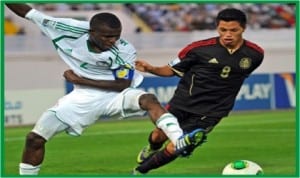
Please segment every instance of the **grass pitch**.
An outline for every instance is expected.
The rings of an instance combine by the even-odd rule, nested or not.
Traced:
[[[265,176],[293,176],[298,175],[299,171],[298,166],[299,149],[298,145],[299,133],[294,109],[283,111],[265,111],[232,113],[229,117],[223,119],[219,125],[209,134],[207,143],[196,149],[192,156],[188,158],[180,158],[165,166],[150,172],[149,175],[160,176],[220,176],[223,168],[229,162],[241,159],[247,159],[258,163],[263,168]],[[73,137],[63,133],[56,136],[46,144],[46,156],[39,175],[48,176],[130,176],[131,169],[136,166],[136,156],[140,149],[147,144],[148,135],[153,127],[152,123],[147,119],[137,119],[101,121],[86,129],[82,136],[78,137]],[[2,165],[2,173],[6,176],[18,176],[18,168],[23,148],[25,135],[31,130],[32,127],[12,128],[5,128],[5,135],[2,139],[3,146]]]

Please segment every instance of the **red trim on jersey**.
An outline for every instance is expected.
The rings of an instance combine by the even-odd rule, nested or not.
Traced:
[[[260,53],[264,54],[264,50],[256,44],[246,40],[245,45],[255,50]]]
[[[190,44],[179,52],[178,57],[181,59],[185,57],[188,52],[194,48],[199,47],[208,46],[217,44],[217,38],[210,38],[212,39],[203,40],[194,42]]]
[[[170,108],[170,105],[168,104],[166,104],[164,108],[167,110],[171,109]]]

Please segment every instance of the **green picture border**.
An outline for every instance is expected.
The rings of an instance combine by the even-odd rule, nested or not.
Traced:
[[[194,0],[163,0],[165,1],[157,0],[148,1],[142,0],[132,0],[128,1],[114,0],[89,0],[88,2],[103,3],[296,3],[296,38],[295,42],[296,48],[296,67],[295,65],[296,73],[296,133],[296,143],[297,141],[296,148],[297,151],[296,156],[297,156],[296,163],[296,175],[291,177],[299,177],[299,116],[299,100],[300,102],[299,94],[300,78],[298,71],[300,71],[299,60],[300,60],[299,51],[300,50],[299,45],[299,24],[300,10],[299,1],[287,1],[267,0],[263,1],[259,0],[245,1],[237,1],[211,0],[207,1],[201,0],[196,1]],[[63,2],[60,0],[43,1],[29,0],[25,1],[19,0],[11,1],[13,0],[2,0],[0,3],[1,12],[0,16],[1,20],[1,40],[0,45],[1,49],[0,72],[0,80],[1,78],[0,86],[1,92],[0,96],[1,102],[0,104],[1,128],[0,134],[1,138],[1,145],[0,149],[1,149],[0,155],[1,159],[1,177],[15,177],[13,176],[8,176],[4,175],[4,170],[3,172],[5,162],[4,159],[4,149],[3,145],[4,141],[4,125],[5,117],[4,113],[5,103],[5,97],[4,93],[5,89],[5,50],[4,43],[5,45],[4,30],[4,7],[5,3],[10,3],[14,2],[23,3],[58,3]],[[75,3],[86,2],[81,0],[74,0],[70,1],[63,1],[65,3]],[[92,177],[104,177],[102,176],[89,176]],[[154,176],[145,176],[143,177],[156,177]],[[50,177],[48,176],[37,176],[40,177]],[[62,176],[65,177],[75,177],[73,176]],[[136,177],[134,176],[124,176],[127,177]],[[109,177],[116,177],[114,176],[106,176]],[[221,176],[224,177],[231,177],[229,176]],[[261,176],[264,177],[271,177],[269,176]],[[60,177],[59,175],[54,177]],[[215,177],[214,175],[209,177]],[[166,177],[171,177],[169,176],[163,176]],[[25,175],[21,177],[26,177]],[[27,177],[32,177],[31,175]],[[191,177],[190,175],[186,177]]]

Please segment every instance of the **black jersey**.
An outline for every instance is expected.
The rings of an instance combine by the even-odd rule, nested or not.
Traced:
[[[244,81],[262,62],[264,55],[264,50],[257,45],[249,41],[245,40],[240,48],[231,54],[228,50],[220,44],[218,37],[208,39],[199,41],[192,43],[180,51],[178,58],[178,63],[169,63],[175,73],[182,75],[174,95],[169,104],[173,107],[189,112],[214,117],[222,117],[227,116],[234,106],[235,99]]]

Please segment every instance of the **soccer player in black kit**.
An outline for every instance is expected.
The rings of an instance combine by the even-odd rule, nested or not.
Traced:
[[[244,81],[262,62],[264,55],[263,49],[257,45],[247,40],[243,39],[243,33],[246,28],[246,17],[245,13],[237,9],[231,8],[222,10],[218,14],[216,20],[217,30],[220,36],[194,42],[188,45],[179,52],[178,58],[172,61],[168,65],[157,67],[150,64],[143,60],[136,61],[136,69],[143,72],[148,72],[160,76],[172,76],[176,75],[181,77],[174,95],[167,106],[168,111],[177,117],[181,127],[186,133],[198,128],[204,129],[207,135],[219,123],[222,118],[228,116],[234,105],[235,99]],[[153,169],[158,168],[175,160],[179,156],[174,153],[174,149],[172,144],[167,144],[164,148],[163,145],[168,139],[160,129],[156,128],[149,134],[149,144],[141,150],[137,158],[138,166],[133,170],[133,174],[144,174]],[[187,150],[182,156],[190,155],[195,148],[195,145]]]

